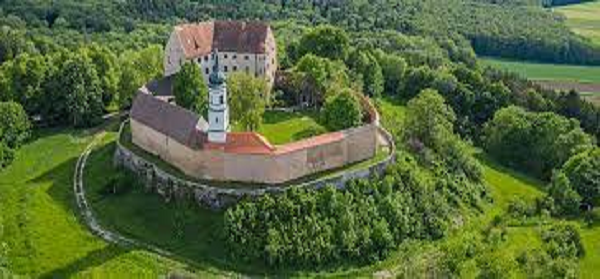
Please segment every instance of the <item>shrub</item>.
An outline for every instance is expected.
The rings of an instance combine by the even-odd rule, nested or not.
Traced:
[[[362,123],[362,110],[359,102],[351,89],[345,89],[336,95],[329,98],[326,102],[323,108],[323,116],[325,125],[331,130],[336,131],[358,126]]]
[[[583,257],[585,253],[584,247],[580,235],[579,228],[572,224],[564,222],[560,222],[545,229],[542,233],[542,238],[545,248],[553,259],[562,258],[574,258],[572,259]]]

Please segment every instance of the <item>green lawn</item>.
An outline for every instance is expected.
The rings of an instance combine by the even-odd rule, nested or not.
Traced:
[[[276,111],[266,111],[263,117],[263,123],[258,132],[268,139],[273,145],[279,145],[318,135],[327,132],[326,128],[318,123],[318,112],[314,111],[288,112]],[[233,131],[243,131],[243,128],[238,125],[233,125]]]
[[[536,80],[572,81],[583,83],[600,83],[600,66],[587,66],[561,65],[537,63],[513,61],[487,58],[481,58],[480,61],[484,64],[513,72],[529,79]]]
[[[600,46],[600,1],[596,1],[580,4],[563,6],[556,9],[558,12],[563,14],[567,19],[567,25],[576,33],[588,38]]]
[[[91,139],[90,133],[54,130],[44,132],[18,151],[16,160],[10,167],[0,173],[0,241],[6,244],[5,248],[0,248],[0,256],[6,253],[8,267],[13,273],[39,277],[59,278],[72,277],[118,278],[129,277],[156,277],[173,269],[183,269],[184,265],[143,251],[127,249],[107,244],[91,234],[78,220],[72,189],[72,178],[77,158]],[[96,178],[100,181],[108,176],[106,172]]]

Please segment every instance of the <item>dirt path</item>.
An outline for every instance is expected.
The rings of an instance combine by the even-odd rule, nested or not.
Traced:
[[[111,231],[101,226],[101,225],[98,221],[85,196],[85,188],[84,179],[85,167],[88,159],[95,146],[102,140],[106,133],[103,131],[96,135],[90,144],[86,148],[77,160],[73,181],[73,188],[79,213],[82,217],[85,224],[90,230],[94,234],[100,237],[107,242],[127,247],[133,247],[145,249],[165,257],[172,258],[173,254],[152,245],[140,242],[126,237],[116,232]]]

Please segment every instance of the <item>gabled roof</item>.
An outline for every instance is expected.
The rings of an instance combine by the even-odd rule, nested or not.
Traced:
[[[167,102],[148,94],[147,90],[144,86],[138,93],[133,103],[130,114],[131,118],[171,138],[184,145],[189,146],[193,144],[194,136],[196,130],[206,131],[208,128],[208,123],[201,117],[190,111]]]
[[[258,54],[264,54],[266,51],[265,43],[267,39],[270,29],[269,25],[263,22],[253,21],[248,22],[242,21],[213,21],[194,24],[185,24],[174,27],[184,51],[186,58],[190,59],[199,57],[210,54],[214,49],[218,49],[219,51],[230,52]]]

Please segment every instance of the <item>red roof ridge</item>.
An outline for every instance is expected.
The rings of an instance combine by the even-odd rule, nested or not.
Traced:
[[[287,153],[315,146],[327,144],[340,141],[344,139],[345,135],[343,131],[337,131],[315,136],[297,141],[281,145],[276,146],[276,153],[279,154]]]

